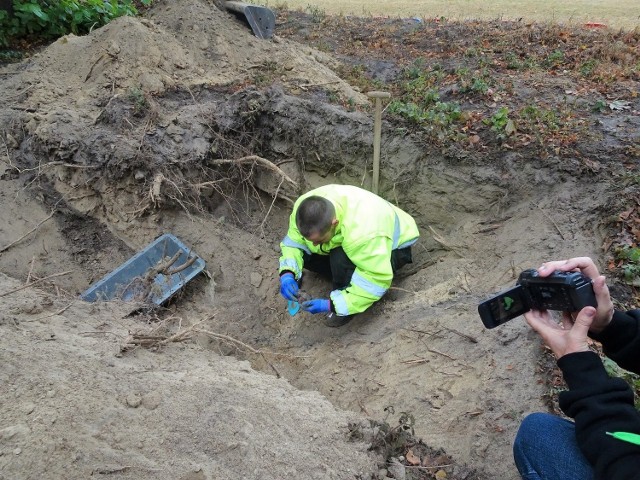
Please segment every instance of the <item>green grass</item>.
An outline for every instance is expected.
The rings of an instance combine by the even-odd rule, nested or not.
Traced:
[[[490,20],[498,18],[512,20],[522,18],[528,21],[582,24],[588,22],[603,23],[612,28],[623,28],[628,30],[640,27],[640,2],[636,0],[568,0],[561,2],[554,0],[531,0],[527,2],[512,0],[495,0],[491,2],[480,0],[400,0],[396,1],[380,0],[376,3],[365,0],[267,0],[263,2],[253,2],[276,8],[286,7],[296,10],[310,10],[324,14],[339,14],[365,16],[374,15],[429,18],[443,18],[457,20],[479,19]]]

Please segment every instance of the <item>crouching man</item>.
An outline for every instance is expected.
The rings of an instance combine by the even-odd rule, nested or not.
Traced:
[[[297,301],[303,268],[316,272],[332,280],[333,288],[328,297],[304,301],[301,305],[302,309],[312,314],[325,313],[325,325],[336,327],[344,325],[350,321],[354,314],[363,312],[382,297],[390,287],[395,272],[404,265],[412,262],[411,246],[417,241],[419,234],[416,223],[410,215],[375,194],[355,186],[339,185],[326,185],[307,192],[295,202],[290,218],[288,233],[280,244],[282,253],[279,263],[280,283],[280,293],[286,300]]]

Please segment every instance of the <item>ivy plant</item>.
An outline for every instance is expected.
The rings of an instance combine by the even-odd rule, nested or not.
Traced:
[[[115,18],[125,15],[134,15],[138,13],[133,0],[13,0],[13,13],[0,9],[0,46],[8,47],[15,40],[26,37],[32,37],[38,39],[53,39],[69,33],[79,35],[88,33],[93,29],[104,25]],[[149,5],[153,0],[140,0],[140,5]]]

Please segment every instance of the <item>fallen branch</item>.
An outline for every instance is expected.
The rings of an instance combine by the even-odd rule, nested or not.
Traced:
[[[51,218],[52,218],[56,211],[54,209],[49,216],[37,224],[33,229],[26,233],[18,239],[4,247],[0,248],[0,253],[1,253],[7,250],[13,246],[17,244],[29,235],[37,230],[40,226]]]
[[[73,270],[64,272],[53,274],[30,283],[14,289],[6,292],[0,293],[0,297],[3,297],[30,287],[49,279],[69,274],[73,272]]]

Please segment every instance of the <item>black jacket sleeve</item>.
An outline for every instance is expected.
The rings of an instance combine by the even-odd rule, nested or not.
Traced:
[[[632,372],[640,374],[640,309],[627,312],[615,311],[611,323],[599,334],[590,334],[591,338],[602,343],[606,355],[613,360],[621,367]]]
[[[609,377],[598,355],[593,352],[579,352],[563,356],[558,362],[569,390],[560,394],[560,406],[564,412],[575,420],[577,441],[583,453],[594,467],[597,479],[616,480],[640,479],[640,447],[614,438],[606,433],[620,431],[640,434],[640,413],[635,409],[633,393],[628,384],[622,379]],[[596,338],[602,342],[606,353],[623,367],[636,371],[640,363],[640,310],[625,313],[616,312],[610,325]]]

